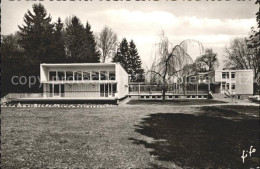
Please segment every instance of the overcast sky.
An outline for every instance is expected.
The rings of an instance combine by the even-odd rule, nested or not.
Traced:
[[[228,1],[176,1],[140,2],[133,1],[127,2],[120,2],[84,1],[77,1],[73,2],[67,1],[63,2],[51,1],[47,1],[40,2],[43,4],[55,22],[59,16],[63,21],[66,17],[74,15],[78,16],[84,25],[88,20],[94,32],[100,32],[102,28],[106,25],[112,28],[118,35],[121,40],[124,36],[130,41],[132,38],[136,44],[140,55],[145,65],[149,67],[151,64],[154,45],[158,39],[159,33],[163,30],[174,46],[175,45],[186,39],[194,39],[202,42],[205,48],[212,48],[218,55],[220,60],[223,60],[223,50],[230,40],[236,37],[247,36],[252,26],[256,26],[255,14],[259,6],[255,5],[255,1],[245,0],[247,1],[238,1],[234,0]],[[1,5],[1,21],[2,35],[13,33],[18,30],[18,25],[23,24],[23,17],[27,10],[32,10],[32,5],[36,2],[28,1],[15,1],[3,0]],[[190,53],[194,59],[197,55],[196,51],[196,46],[191,46],[193,52]]]

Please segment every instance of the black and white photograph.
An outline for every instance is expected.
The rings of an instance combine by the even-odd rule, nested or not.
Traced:
[[[90,168],[97,169],[101,168],[178,169],[260,169],[260,125],[259,116],[260,94],[260,0],[2,0],[1,5],[1,158],[0,168],[7,169],[62,168],[85,169]]]

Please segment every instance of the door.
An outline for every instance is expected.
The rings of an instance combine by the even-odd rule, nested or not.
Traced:
[[[110,89],[109,88],[109,84],[100,84],[100,97],[109,97],[109,93]]]
[[[54,88],[53,86],[54,90],[54,97],[60,97],[60,85],[58,84],[54,84]]]

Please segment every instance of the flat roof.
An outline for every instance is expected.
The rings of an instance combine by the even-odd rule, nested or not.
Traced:
[[[237,69],[239,70],[235,69],[226,69],[222,70],[216,70],[214,71],[219,71],[223,72],[228,71],[237,71],[235,72],[242,71],[253,71],[253,69]]]
[[[112,66],[118,64],[116,63],[42,63],[41,66],[54,67],[63,67],[78,66]]]

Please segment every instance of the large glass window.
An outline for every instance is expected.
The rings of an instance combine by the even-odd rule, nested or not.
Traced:
[[[116,78],[115,71],[109,71],[109,80],[115,80]]]
[[[66,80],[69,81],[73,81],[73,72],[71,71],[66,71]]]
[[[235,77],[235,72],[232,72],[231,74],[231,78],[234,79]]]
[[[61,81],[65,80],[65,75],[64,71],[59,71],[57,72],[58,76],[58,80]]]
[[[56,71],[49,71],[49,80],[52,81],[56,81],[57,80]]]
[[[108,80],[108,75],[107,71],[102,71],[101,70],[100,75],[101,80]]]
[[[90,72],[84,72],[83,70],[83,80],[90,80]]]
[[[92,71],[91,76],[93,81],[94,80],[99,80],[99,72],[95,71]]]
[[[80,81],[81,79],[82,81],[82,71],[77,71],[75,72],[74,73],[74,80]]]

